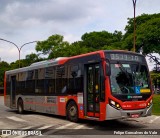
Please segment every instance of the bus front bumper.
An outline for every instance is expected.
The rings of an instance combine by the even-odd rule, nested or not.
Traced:
[[[150,105],[150,107],[142,109],[134,110],[124,110],[122,109],[118,110],[114,108],[108,104],[107,103],[106,110],[106,120],[109,120],[123,118],[130,118],[134,116],[135,115],[139,117],[141,117],[150,116],[152,111],[152,107],[153,105],[154,104]]]

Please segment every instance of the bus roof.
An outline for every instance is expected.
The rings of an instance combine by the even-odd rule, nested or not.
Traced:
[[[21,68],[8,71],[6,71],[6,74],[13,74],[14,73],[27,71],[35,69],[40,68],[48,67],[54,65],[58,65],[58,62],[63,59],[69,59],[66,57],[57,57],[59,58],[47,60],[34,63],[29,66]]]
[[[128,53],[137,54],[139,53],[130,52],[132,51],[118,50],[101,50],[97,51],[84,54],[74,56],[70,57],[60,57],[53,59],[42,61],[34,63],[29,66],[21,68],[8,71],[6,71],[6,74],[14,74],[14,73],[27,71],[35,69],[47,67],[55,65],[63,64],[64,63],[68,60],[76,58],[78,58],[91,55],[100,53],[105,52],[110,52],[108,53],[113,52],[123,52]]]

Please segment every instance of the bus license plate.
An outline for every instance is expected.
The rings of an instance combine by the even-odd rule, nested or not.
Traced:
[[[139,116],[139,114],[131,114],[131,117],[134,118],[138,118]]]

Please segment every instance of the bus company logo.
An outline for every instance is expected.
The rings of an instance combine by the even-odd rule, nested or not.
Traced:
[[[127,96],[128,99],[141,99],[142,97],[143,96],[138,96],[134,95],[136,96]]]

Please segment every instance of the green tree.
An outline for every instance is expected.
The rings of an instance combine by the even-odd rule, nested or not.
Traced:
[[[7,62],[3,61],[1,62],[0,63],[0,87],[3,87],[4,77],[4,75],[5,71],[10,70],[10,66]]]
[[[44,58],[39,57],[39,55],[34,53],[32,53],[25,56],[27,57],[22,61],[22,66],[25,67],[23,66],[28,66],[32,64],[33,63],[38,62],[46,59]]]
[[[160,14],[154,14],[150,15],[146,14],[143,14],[143,15],[136,17],[136,52],[140,52],[141,49],[144,55],[149,55],[152,60],[156,61],[157,59],[154,60],[152,53],[156,53],[160,54],[160,18]],[[125,29],[126,31],[123,41],[124,41],[123,46],[125,48],[129,50],[132,50],[133,46],[133,18],[131,18],[130,20],[129,18],[128,24]],[[160,62],[156,62],[159,64],[160,64]]]
[[[11,70],[19,68],[19,60],[18,60],[14,62],[11,62],[10,64],[10,68]],[[24,61],[21,59],[20,62],[21,63]]]
[[[151,71],[150,73],[152,81],[153,84],[156,85],[158,85],[160,88],[160,73],[159,72]],[[156,86],[156,87],[157,87],[158,86]]]
[[[50,58],[54,58],[62,56],[65,56],[65,48],[69,46],[69,43],[68,42],[63,40],[63,36],[57,34],[55,35],[50,36],[47,40],[41,41],[38,42],[36,46],[36,50],[37,52],[41,52],[46,55],[48,55],[49,60]]]
[[[85,33],[81,38],[84,46],[85,46],[90,50],[88,51],[93,51],[103,49],[122,49],[122,43],[121,45],[122,37],[123,37],[122,32],[116,31],[114,33],[110,33],[106,31],[103,31],[99,32],[95,32]]]
[[[69,51],[68,56],[73,56],[86,53],[90,51],[89,50],[85,45],[84,46],[82,41],[78,41],[76,42],[75,42],[71,44],[69,50],[68,48]]]

